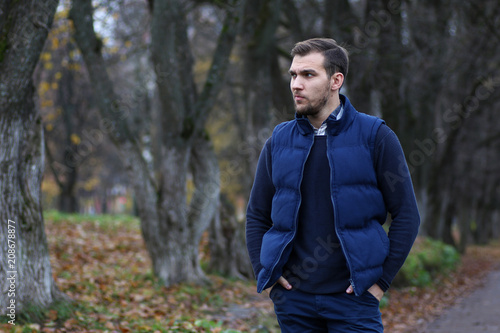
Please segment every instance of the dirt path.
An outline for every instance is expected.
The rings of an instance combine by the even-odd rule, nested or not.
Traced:
[[[427,326],[423,332],[428,333],[461,333],[500,332],[500,269],[491,272],[485,281],[484,285],[460,301],[453,307]]]

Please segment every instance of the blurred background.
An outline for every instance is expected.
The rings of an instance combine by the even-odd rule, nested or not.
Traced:
[[[260,150],[275,124],[293,118],[294,112],[288,85],[289,52],[295,42],[317,36],[332,37],[347,47],[351,56],[350,70],[343,90],[359,111],[382,117],[400,138],[411,170],[423,220],[423,232],[451,244],[487,241],[500,233],[498,220],[500,167],[499,153],[500,134],[497,116],[500,83],[499,68],[499,6],[493,1],[347,1],[248,1],[237,24],[225,28],[239,30],[228,60],[227,73],[218,84],[222,85],[216,101],[208,113],[204,128],[216,152],[221,174],[221,193],[235,210],[237,219],[242,219]],[[61,2],[35,74],[37,101],[44,123],[46,156],[42,191],[44,208],[83,213],[135,213],[136,207],[133,190],[117,150],[100,126],[98,104],[83,58],[73,37],[72,25],[68,17],[70,2]],[[102,47],[102,53],[121,112],[139,145],[145,160],[155,159],[155,119],[163,112],[156,83],[159,79],[170,86],[180,85],[167,69],[155,74],[151,42],[151,12],[146,1],[94,1],[94,27]],[[192,72],[183,72],[201,91],[212,62],[225,17],[233,4],[217,1],[181,1],[181,9],[185,19],[188,56],[192,62]],[[453,225],[462,230],[462,237],[454,238]]]
[[[275,125],[294,117],[288,70],[291,60],[289,52],[296,42],[313,37],[331,37],[350,51],[350,68],[342,91],[359,111],[381,117],[398,134],[407,160],[393,162],[410,167],[422,219],[418,246],[438,248],[435,255],[454,263],[470,246],[489,243],[500,237],[500,122],[496,119],[500,105],[500,2],[493,0],[435,0],[431,1],[393,0],[257,0],[171,1],[122,0],[62,1],[19,8],[9,0],[1,6],[0,68],[4,71],[3,82],[8,82],[9,52],[9,41],[19,39],[22,34],[8,34],[9,18],[40,12],[53,20],[36,58],[31,77],[35,89],[31,114],[40,120],[32,146],[40,146],[35,164],[43,173],[38,179],[41,187],[40,206],[34,201],[33,211],[44,211],[50,247],[55,221],[84,216],[83,221],[101,221],[91,217],[117,213],[134,219],[132,233],[144,241],[144,268],[151,271],[146,279],[159,279],[159,286],[170,287],[182,282],[206,281],[206,272],[216,272],[225,277],[253,279],[244,243],[245,209],[260,151]],[[423,278],[413,271],[399,278],[402,286],[430,283],[433,266],[444,267],[449,262],[422,262],[412,264],[431,267]],[[44,234],[43,220],[4,204],[5,218],[43,226],[37,233]],[[11,175],[3,177],[5,197]],[[387,174],[388,179],[397,184],[398,174]],[[30,120],[22,112],[13,117]],[[30,44],[20,42],[17,51]],[[9,145],[4,133],[4,149]],[[64,279],[59,272],[54,279]]]

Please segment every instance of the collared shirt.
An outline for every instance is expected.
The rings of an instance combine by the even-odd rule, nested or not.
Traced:
[[[325,120],[320,127],[321,128],[316,129],[311,123],[311,127],[312,125],[314,129],[314,135],[317,136],[322,136],[326,135],[327,124]],[[341,101],[340,105],[330,114],[336,117],[336,120],[340,120],[342,116],[343,112],[343,105]]]

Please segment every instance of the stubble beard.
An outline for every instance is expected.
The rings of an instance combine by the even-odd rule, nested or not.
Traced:
[[[314,116],[320,113],[320,112],[328,102],[328,96],[325,96],[315,104],[308,103],[310,104],[305,105],[301,108],[299,110],[299,106],[295,102],[295,109],[297,113],[297,114],[305,116]]]
[[[301,109],[299,105],[298,106],[296,101],[294,101],[295,109],[298,115],[309,116],[314,116],[320,113],[325,106],[328,102],[329,98],[329,86],[327,86],[327,88],[324,93],[322,98],[315,103],[314,104],[310,102],[306,105],[303,105]]]

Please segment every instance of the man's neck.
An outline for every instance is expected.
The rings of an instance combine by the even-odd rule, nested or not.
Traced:
[[[336,94],[336,95],[332,97],[328,103],[325,106],[318,114],[314,115],[309,115],[307,116],[311,124],[317,129],[322,125],[322,124],[330,115],[340,104],[340,100],[338,94]]]

